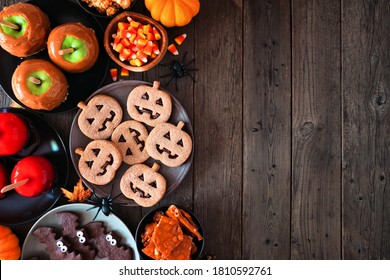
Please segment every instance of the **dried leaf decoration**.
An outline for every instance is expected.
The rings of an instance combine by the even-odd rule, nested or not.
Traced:
[[[69,202],[83,202],[87,200],[91,195],[92,193],[90,189],[84,189],[83,185],[82,184],[82,180],[80,179],[74,187],[73,192],[71,192],[63,188],[61,188],[62,191],[65,197],[69,199]]]

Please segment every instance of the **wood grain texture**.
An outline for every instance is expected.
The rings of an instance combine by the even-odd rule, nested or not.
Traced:
[[[209,225],[205,230],[206,241],[205,252],[217,254],[217,259],[241,259],[241,213],[242,179],[242,4],[242,0],[230,1],[202,1],[202,8],[195,21],[195,56],[198,70],[194,96],[194,117],[195,139],[194,184],[194,209],[199,215],[200,220]]]
[[[244,1],[244,33],[243,52],[244,56],[243,93],[244,102],[243,111],[244,148],[243,159],[243,259],[290,259],[290,210],[291,146],[291,50],[290,1],[280,0],[278,1]],[[250,242],[257,239],[256,243]]]
[[[388,1],[356,1],[344,0],[342,8],[342,31],[343,45],[342,49],[343,83],[343,177],[343,259],[390,259],[390,192],[388,183],[390,178],[390,171],[388,167],[390,162],[390,113],[389,93],[390,89],[390,38],[388,33],[390,29],[390,23],[389,19],[390,9]]]
[[[317,0],[303,1],[292,1],[292,92],[293,96],[292,119],[292,164],[291,257],[295,259],[337,259],[341,258],[340,249],[340,238],[341,226],[340,210],[341,152],[340,121],[341,100],[340,85],[340,0],[326,1]]]

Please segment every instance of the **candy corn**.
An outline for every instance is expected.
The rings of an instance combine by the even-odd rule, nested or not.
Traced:
[[[121,72],[121,76],[129,76],[129,70],[125,68],[122,67]]]
[[[111,70],[110,68],[110,74],[113,81],[116,81],[118,76],[118,70],[116,68],[112,68]]]
[[[128,62],[134,66],[142,66],[160,54],[158,42],[161,38],[161,35],[156,28],[149,24],[144,25],[136,21],[129,17],[127,17],[127,21],[119,22],[117,32],[112,36],[113,40],[111,44],[113,49],[117,52],[121,61]]]
[[[175,45],[173,43],[169,45],[168,48],[168,49],[172,54],[176,55],[180,54],[179,53]]]
[[[187,36],[187,34],[184,34],[180,35],[174,39],[177,44],[180,45],[183,43]]]

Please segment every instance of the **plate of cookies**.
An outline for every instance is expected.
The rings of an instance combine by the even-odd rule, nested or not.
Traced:
[[[121,260],[139,260],[140,257],[136,247],[135,239],[127,227],[118,217],[111,213],[106,217],[101,211],[96,215],[97,208],[91,205],[82,203],[75,203],[58,207],[43,215],[34,225],[30,230],[23,245],[21,260],[92,260],[96,259]]]
[[[175,97],[160,87],[160,82],[155,80],[152,84],[144,81],[126,80],[113,83],[98,90],[94,93],[84,102],[79,102],[78,106],[80,109],[77,113],[71,126],[69,147],[72,161],[78,175],[82,178],[85,185],[101,197],[112,196],[114,203],[130,206],[150,207],[156,204],[164,197],[176,189],[187,174],[192,164],[193,150],[193,133],[190,120],[185,110]]]
[[[9,21],[9,27],[0,26],[0,59],[4,67],[0,67],[0,85],[11,99],[26,109],[43,113],[59,113],[69,111],[77,108],[77,103],[81,100],[85,100],[89,95],[100,87],[104,80],[108,71],[109,59],[104,49],[103,44],[104,30],[97,19],[83,10],[78,4],[67,0],[54,1],[40,0],[33,0],[25,3],[18,3],[7,6],[0,13],[0,17]]]

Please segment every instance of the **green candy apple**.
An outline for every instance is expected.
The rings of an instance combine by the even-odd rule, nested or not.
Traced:
[[[86,45],[84,41],[73,36],[66,36],[62,44],[61,48],[62,50],[71,48],[74,50],[73,52],[64,54],[63,57],[66,60],[72,63],[77,63],[83,60],[87,55],[87,49]]]
[[[31,93],[35,95],[40,96],[50,89],[51,85],[52,85],[52,81],[49,75],[44,71],[35,71],[37,72],[32,72],[28,75],[27,80],[27,86]],[[38,84],[31,81],[30,82],[30,77],[32,77],[39,80],[41,82]]]
[[[13,29],[5,25],[1,24],[0,25],[1,28],[4,33],[15,38],[18,38],[24,35],[25,32],[28,24],[24,17],[22,16],[8,16],[10,17],[3,18],[3,20],[16,25],[20,27],[17,29]]]

